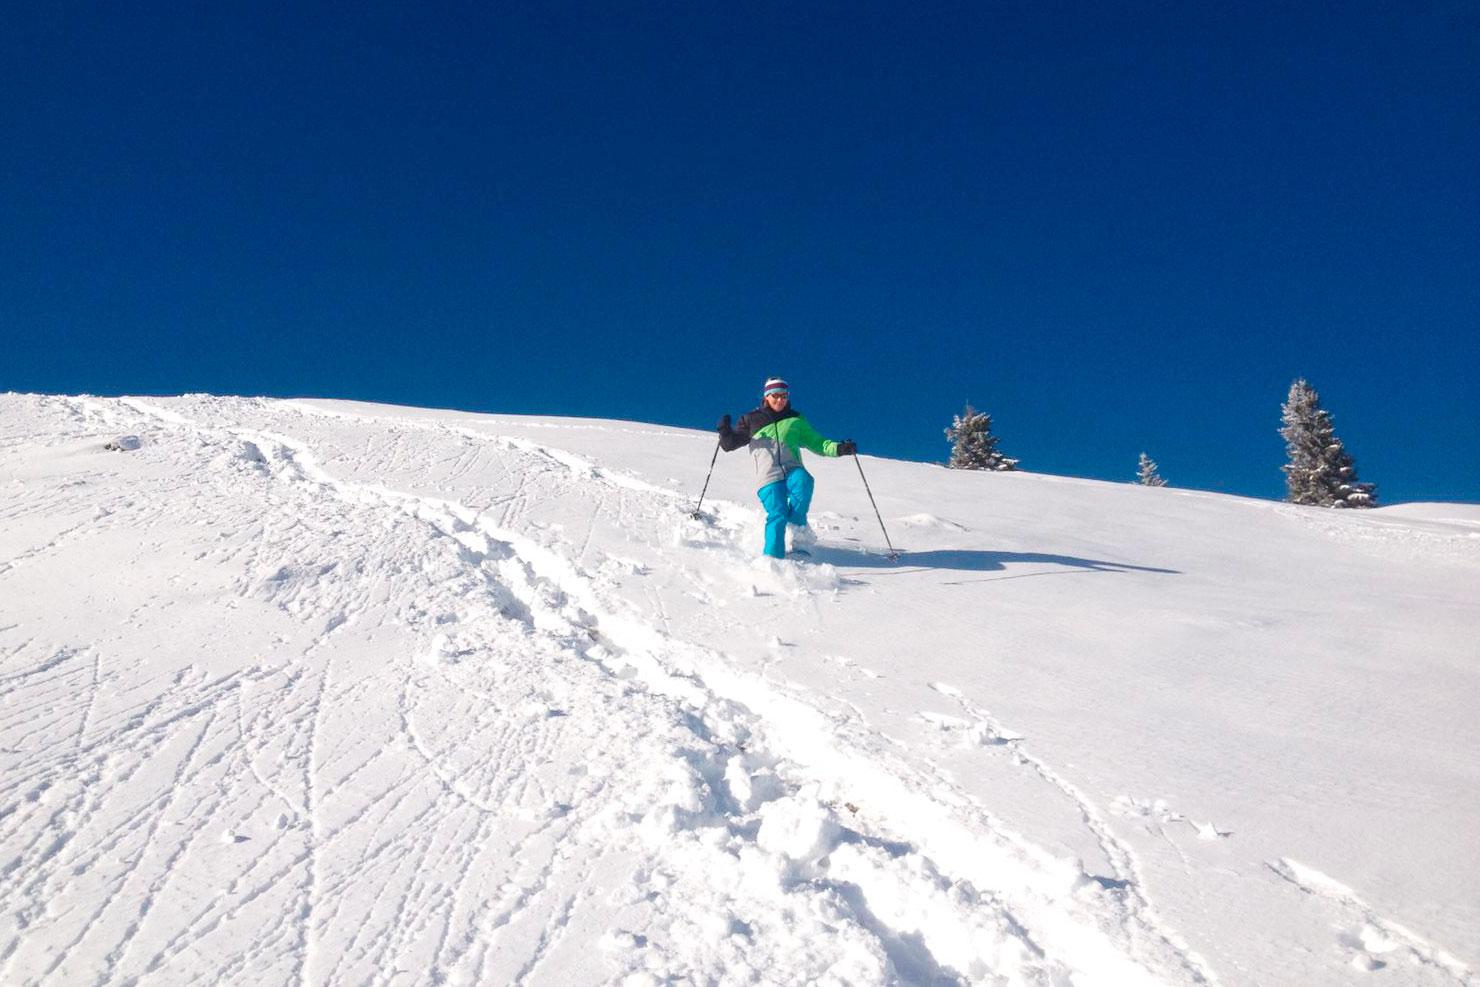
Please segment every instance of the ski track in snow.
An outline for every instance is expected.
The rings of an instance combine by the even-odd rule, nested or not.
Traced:
[[[551,968],[591,983],[769,983],[778,969],[798,983],[1216,984],[1211,968],[1158,919],[1132,852],[1086,795],[960,692],[940,683],[980,745],[1005,749],[1077,810],[1114,872],[1095,876],[1004,829],[985,807],[890,754],[887,740],[673,633],[662,591],[644,586],[643,563],[602,555],[591,536],[599,525],[635,529],[654,540],[726,551],[758,594],[787,593],[814,607],[840,584],[831,567],[757,570],[734,543],[749,516],[722,501],[710,528],[680,518],[686,497],[530,441],[431,420],[379,420],[375,447],[348,445],[373,419],[303,404],[244,399],[41,399],[33,412],[70,441],[135,432],[148,480],[27,490],[11,513],[77,519],[0,565],[0,573],[43,568],[49,555],[77,539],[111,540],[113,521],[151,541],[128,552],[179,553],[178,579],[219,579],[197,590],[217,610],[175,618],[167,596],[130,588],[114,635],[68,644],[59,625],[35,633],[0,620],[0,745],[8,760],[0,784],[0,977],[5,983],[538,984]],[[1463,966],[1291,861],[1276,862],[1278,876],[1358,917],[1351,947],[1370,970],[1384,951],[1402,947],[1462,984],[1471,982]],[[172,645],[202,633],[251,635],[254,665],[228,668]],[[577,498],[590,505],[591,522],[571,539],[537,521],[537,505]],[[670,577],[700,600],[717,592],[698,571]]]
[[[1018,763],[1038,775],[1050,786],[1063,794],[1074,806],[1114,871],[1112,876],[1086,875],[1088,879],[1119,895],[1126,907],[1122,917],[1124,934],[1136,941],[1147,934],[1159,937],[1159,945],[1183,957],[1199,982],[1210,983],[1216,978],[1205,962],[1178,939],[1161,927],[1143,890],[1144,882],[1134,855],[1129,846],[1117,837],[1099,810],[1085,794],[1041,759],[1029,752],[1022,736],[1004,727],[985,711],[978,708],[958,690],[944,683],[934,683],[933,688],[957,702],[968,718],[967,735],[970,742],[980,745],[1006,747]]]
[[[1268,862],[1270,870],[1332,911],[1332,928],[1337,930],[1336,945],[1346,955],[1352,968],[1365,973],[1382,971],[1401,959],[1411,968],[1422,969],[1442,980],[1462,984],[1474,983],[1471,972],[1461,961],[1400,925],[1382,917],[1351,889],[1315,869],[1288,858]]]

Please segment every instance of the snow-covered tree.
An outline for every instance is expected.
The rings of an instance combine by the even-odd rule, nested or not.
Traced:
[[[992,419],[989,414],[977,411],[967,404],[963,413],[955,416],[951,427],[945,429],[945,438],[953,444],[947,467],[955,469],[1009,471],[1016,469],[1018,460],[1004,456],[996,447],[998,439],[991,434]]]
[[[1287,463],[1281,468],[1286,475],[1287,499],[1290,503],[1340,508],[1368,508],[1376,506],[1375,484],[1358,482],[1354,460],[1334,432],[1329,413],[1320,407],[1319,395],[1303,378],[1292,383],[1287,400],[1282,407],[1282,427],[1279,432],[1287,444]]]
[[[1144,452],[1139,455],[1137,478],[1137,483],[1147,486],[1158,487],[1166,486],[1167,481],[1158,474],[1158,464]]]

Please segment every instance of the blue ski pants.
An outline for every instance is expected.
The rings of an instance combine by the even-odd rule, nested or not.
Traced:
[[[808,521],[807,514],[813,494],[814,480],[805,468],[798,467],[787,473],[784,479],[765,485],[758,490],[757,494],[766,512],[764,554],[776,558],[785,558],[785,528],[787,524],[806,525]]]

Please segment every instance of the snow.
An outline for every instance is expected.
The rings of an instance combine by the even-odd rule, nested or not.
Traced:
[[[721,455],[704,506],[709,522],[690,518],[714,444],[712,434],[629,422],[480,415],[349,403],[212,397],[118,399],[0,395],[0,983],[11,984],[764,984],[1217,985],[1473,984],[1480,955],[1480,516],[1475,505],[1433,504],[1338,512],[1189,491],[1021,473],[972,473],[873,458],[809,461],[818,482],[812,562],[758,559],[761,521],[747,461]],[[857,469],[864,469],[900,561],[892,563]]]

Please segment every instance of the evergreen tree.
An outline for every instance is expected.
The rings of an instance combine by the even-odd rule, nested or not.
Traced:
[[[1282,407],[1282,427],[1279,432],[1287,444],[1287,464],[1281,468],[1286,475],[1287,501],[1298,504],[1340,508],[1368,508],[1376,506],[1375,484],[1358,482],[1354,460],[1334,432],[1329,413],[1321,408],[1318,394],[1303,378],[1292,383],[1287,400]]]
[[[1166,486],[1167,481],[1158,474],[1158,465],[1144,451],[1139,455],[1137,481],[1141,485],[1156,487]]]
[[[991,434],[992,419],[989,414],[977,411],[967,404],[963,413],[954,416],[953,425],[945,430],[945,438],[954,444],[946,467],[955,469],[1009,471],[1016,469],[1018,460],[1004,456],[996,447],[998,439]]]

